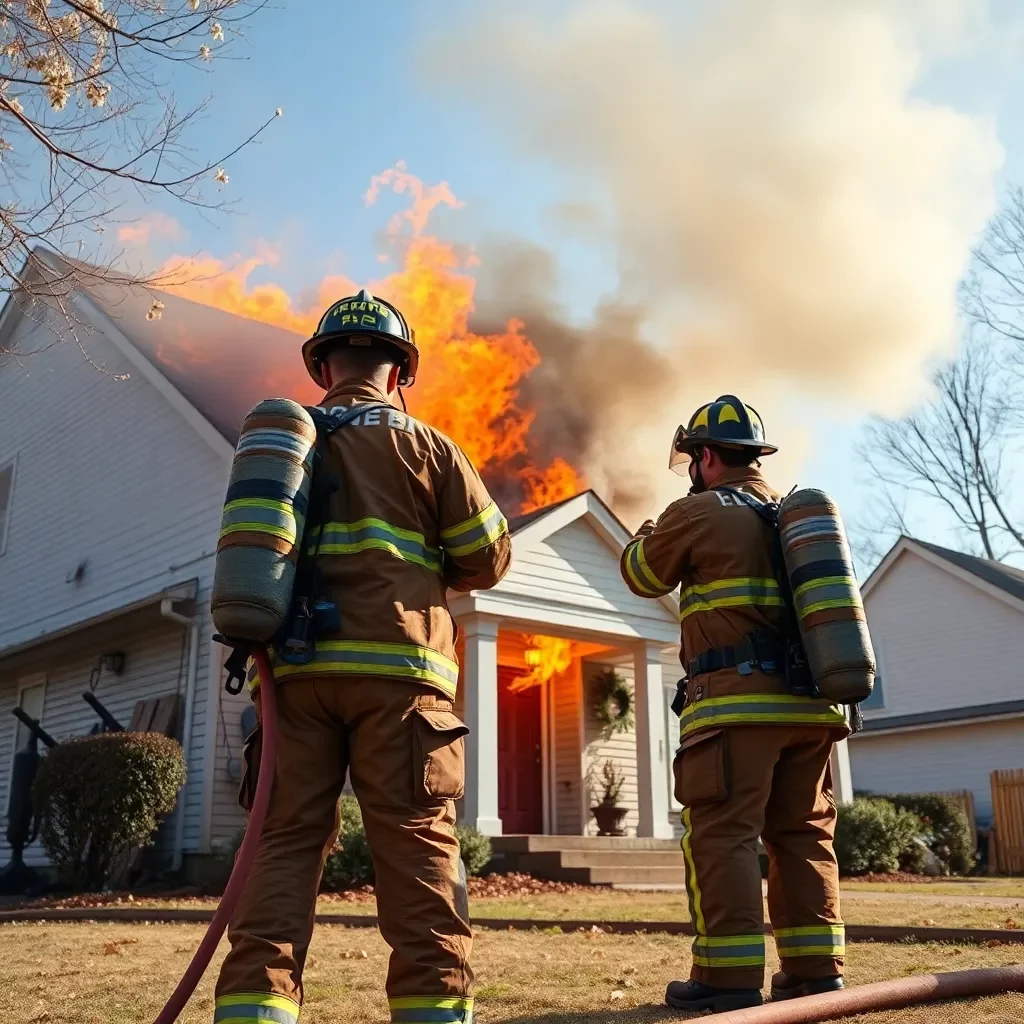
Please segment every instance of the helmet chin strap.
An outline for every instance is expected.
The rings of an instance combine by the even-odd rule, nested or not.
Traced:
[[[692,459],[692,463],[695,467],[694,478],[691,482],[690,494],[698,494],[707,491],[707,485],[703,477],[701,463],[704,449],[702,447],[699,458],[695,450]]]

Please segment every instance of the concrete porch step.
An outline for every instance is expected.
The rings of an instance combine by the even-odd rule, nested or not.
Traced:
[[[594,868],[617,867],[662,867],[681,868],[684,864],[684,856],[678,848],[674,851],[649,851],[641,850],[621,852],[609,851],[561,851],[558,855],[562,867],[583,867]]]
[[[503,836],[492,839],[494,869],[505,872],[525,872],[539,878],[555,881],[608,886],[677,886],[683,882],[684,859],[677,840],[623,837],[571,836]]]
[[[679,852],[679,839],[664,839],[625,837],[537,835],[505,835],[492,838],[493,850],[509,853],[557,852],[566,851],[610,851],[621,852],[640,851]]]

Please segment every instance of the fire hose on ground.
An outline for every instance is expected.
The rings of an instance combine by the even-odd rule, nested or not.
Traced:
[[[852,1015],[902,1009],[912,1006],[961,998],[972,998],[1024,990],[1024,965],[914,976],[853,987],[830,993],[804,997],[716,1015],[715,1021],[724,1024],[816,1024]]]
[[[238,903],[254,861],[272,790],[278,730],[275,682],[270,660],[264,647],[253,650],[261,684],[261,702],[263,737],[257,785],[243,840],[237,854],[233,868],[215,914],[200,945],[177,987],[156,1019],[154,1024],[173,1024],[184,1008],[206,970]]]
[[[1024,990],[1024,965],[901,978],[717,1015],[722,1024],[815,1024],[849,1015],[897,1009],[951,999],[977,997]],[[186,972],[153,1024],[174,1024],[205,972],[233,914],[254,861],[271,796],[278,732],[277,710],[274,674],[265,648],[253,651],[261,682],[263,740],[257,784],[246,830],[228,881],[212,921]]]

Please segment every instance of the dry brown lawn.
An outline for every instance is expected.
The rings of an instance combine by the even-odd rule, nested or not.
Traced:
[[[994,877],[941,878],[931,881],[908,884],[888,881],[859,881],[855,879],[843,879],[842,884],[843,891],[880,892],[894,892],[925,895],[931,894],[1002,897],[1019,898],[1024,900],[1024,877]]]
[[[532,893],[495,899],[477,897],[470,900],[474,919],[513,919],[615,921],[687,921],[689,917],[685,892],[642,892],[593,888],[566,893]],[[991,928],[1024,927],[1024,896],[1018,900],[1000,896],[992,906],[975,898],[959,903],[953,895],[938,893],[930,900],[931,889],[924,893],[858,892],[842,904],[843,917],[849,924],[914,926]],[[319,912],[347,915],[373,915],[377,911],[372,897],[358,901],[327,896],[320,899]],[[217,904],[214,899],[162,900],[140,897],[131,903],[121,902],[121,907],[214,909]]]
[[[660,1006],[667,981],[688,975],[689,940],[662,934],[625,936],[583,933],[480,931],[473,956],[478,975],[478,1020],[483,1021],[537,1021],[545,1024],[627,1024],[680,1018]],[[44,924],[0,926],[0,956],[5,984],[0,989],[1,1020],[37,1024],[150,1024],[186,965],[204,930],[198,925]],[[383,984],[389,950],[374,929],[325,926],[317,929],[306,974],[307,991],[302,1024],[355,1023],[387,1020]],[[1024,961],[1024,948],[1018,945],[987,947],[899,944],[853,944],[849,951],[848,978],[853,985],[917,973],[1002,965]],[[854,1018],[864,1024],[1011,1024],[1024,1020],[1024,995],[1009,995],[975,1002]],[[210,971],[181,1020],[193,1024],[212,1021],[214,971]],[[775,967],[774,951],[769,954],[769,970]]]

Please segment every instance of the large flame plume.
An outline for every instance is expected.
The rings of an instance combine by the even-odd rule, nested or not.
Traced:
[[[406,395],[412,414],[443,431],[468,454],[507,511],[525,513],[573,495],[585,485],[581,473],[563,457],[539,454],[530,432],[536,413],[521,402],[521,386],[542,359],[518,319],[512,318],[491,333],[477,334],[468,325],[475,308],[476,279],[469,272],[478,262],[475,255],[426,232],[430,216],[438,206],[461,207],[446,182],[428,186],[399,164],[374,177],[364,199],[372,205],[385,187],[412,198],[408,208],[391,219],[386,232],[390,248],[401,256],[402,268],[369,284],[371,291],[396,303],[415,330],[422,357],[416,385]],[[231,269],[210,256],[187,261],[175,256],[164,269],[178,281],[170,290],[187,298],[308,336],[329,304],[362,286],[342,276],[325,277],[315,288],[315,298],[307,308],[296,308],[289,294],[277,284],[249,285],[250,276],[257,267],[275,264],[277,256],[267,247]],[[271,383],[278,392],[309,402],[320,398],[302,368],[297,345],[288,365],[283,364]],[[381,253],[382,263],[392,255]]]

